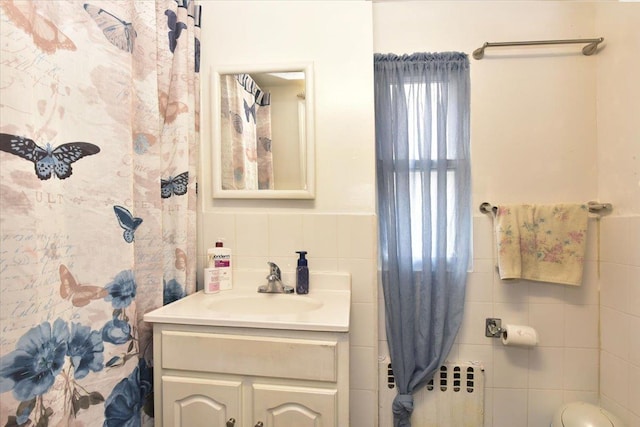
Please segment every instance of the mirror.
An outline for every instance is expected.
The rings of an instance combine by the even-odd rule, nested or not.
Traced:
[[[313,65],[307,64],[229,67],[218,67],[213,70],[211,83],[212,93],[213,184],[213,198],[280,199],[311,199],[315,197],[314,176]]]

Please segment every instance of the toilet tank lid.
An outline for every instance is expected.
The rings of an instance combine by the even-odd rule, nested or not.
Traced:
[[[606,410],[597,406],[584,402],[573,402],[562,406],[561,411],[562,427],[624,427],[620,419]]]

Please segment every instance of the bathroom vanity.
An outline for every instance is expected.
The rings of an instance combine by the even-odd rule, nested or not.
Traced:
[[[260,281],[249,280],[234,272],[234,282],[251,283],[250,287],[235,286],[234,290],[212,294],[197,293],[146,314],[143,320],[153,323],[154,355],[154,401],[156,426],[207,427],[303,427],[310,426],[336,427],[349,425],[349,351],[350,279],[348,274],[312,275],[311,280],[314,286],[309,295],[281,294],[260,294],[255,291]]]

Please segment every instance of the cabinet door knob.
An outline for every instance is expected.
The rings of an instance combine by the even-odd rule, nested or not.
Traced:
[[[258,421],[255,426],[256,427],[264,427],[264,424],[260,421]]]
[[[234,427],[236,422],[235,418],[230,418],[226,423],[226,427]]]

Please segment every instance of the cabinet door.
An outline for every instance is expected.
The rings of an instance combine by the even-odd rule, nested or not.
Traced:
[[[267,427],[337,427],[336,417],[337,413],[337,389],[332,389],[264,384],[257,383],[252,385],[253,401],[253,416],[252,425],[260,421]]]
[[[235,426],[240,427],[242,423],[241,404],[242,394],[242,383],[238,381],[203,379],[184,377],[162,376],[162,397],[163,427],[226,427],[227,421],[231,418],[236,419]]]

